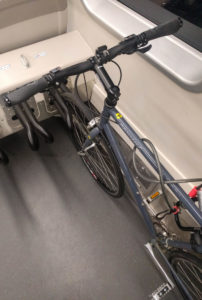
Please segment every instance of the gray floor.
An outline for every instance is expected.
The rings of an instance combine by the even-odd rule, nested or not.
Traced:
[[[28,148],[23,133],[12,136],[1,141],[1,146],[5,148],[10,158],[10,164],[6,166],[0,166],[0,239],[0,300],[7,300],[119,300],[146,299],[164,281],[154,267],[143,246],[149,237],[143,222],[131,203],[126,198],[112,199],[101,190],[92,179],[79,158],[61,122],[55,119],[45,122],[55,136],[55,144],[47,145],[41,142],[40,152],[33,152]],[[174,294],[166,299],[177,299]]]

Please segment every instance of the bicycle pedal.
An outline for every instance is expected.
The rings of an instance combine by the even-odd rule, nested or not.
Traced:
[[[160,287],[155,290],[150,296],[151,299],[153,300],[157,300],[161,299],[170,292],[173,288],[174,287],[171,287],[169,283],[163,283]]]

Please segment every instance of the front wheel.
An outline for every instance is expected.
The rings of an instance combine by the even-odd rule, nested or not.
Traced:
[[[95,181],[109,194],[114,197],[118,197],[122,196],[124,187],[124,183],[122,174],[119,167],[113,152],[107,140],[103,134],[99,134],[94,140],[94,146],[85,152],[85,155],[81,157],[85,165]],[[80,151],[84,142],[89,133],[88,124],[88,119],[82,111],[78,107],[74,106],[72,113],[72,125],[73,137],[78,151]],[[87,103],[86,105],[90,110],[92,116],[97,117],[97,113],[95,109],[91,106]]]
[[[171,254],[170,260],[171,264],[179,277],[184,284],[187,289],[194,300],[197,300],[202,299],[202,260],[195,256],[188,253],[179,252],[175,252]],[[185,294],[185,293],[179,285],[179,288],[184,298],[184,299],[188,299]]]

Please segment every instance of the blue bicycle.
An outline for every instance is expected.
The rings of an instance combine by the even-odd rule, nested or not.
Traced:
[[[182,294],[185,299],[202,299],[202,196],[201,185],[195,188],[188,196],[178,183],[202,181],[202,178],[175,180],[159,161],[158,153],[149,139],[141,139],[126,121],[116,108],[120,95],[119,84],[115,85],[103,65],[112,61],[117,56],[123,54],[131,54],[135,52],[145,53],[151,49],[151,45],[147,45],[149,41],[164,36],[175,33],[182,25],[182,21],[178,18],[137,35],[130,35],[113,48],[109,49],[105,46],[98,47],[95,56],[91,57],[86,61],[72,66],[62,70],[56,69],[45,75],[41,78],[2,96],[8,106],[13,106],[26,100],[38,92],[48,91],[50,96],[55,102],[59,111],[73,134],[79,154],[93,178],[110,196],[120,197],[124,190],[124,177],[127,182],[151,235],[151,240],[146,246],[157,265],[165,277],[167,282],[156,291],[152,299],[159,299],[170,291],[174,285],[167,273],[156,258],[155,251],[159,254],[170,271]],[[155,215],[151,215],[147,204],[121,151],[110,122],[114,122],[118,125],[134,144],[133,157],[134,168],[139,177],[149,182],[159,183],[161,187],[161,192],[167,208]],[[82,101],[77,88],[78,76],[88,71],[94,71],[100,79],[107,94],[101,115],[89,101]],[[179,229],[188,234],[189,240],[184,241],[176,238],[163,224],[163,219],[167,216],[173,218]],[[137,149],[158,174],[159,178],[151,178],[140,172],[137,162]],[[196,222],[197,226],[183,226],[179,216],[182,210],[188,211]],[[77,75],[74,91],[69,90],[66,85],[66,79],[73,75]],[[171,190],[174,195],[172,201],[168,198],[166,186]],[[159,196],[157,192],[153,197]]]

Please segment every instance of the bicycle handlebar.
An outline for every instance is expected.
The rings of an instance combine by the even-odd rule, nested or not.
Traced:
[[[3,95],[3,99],[5,102],[7,106],[13,106],[20,103],[25,101],[37,93],[42,91],[46,89],[48,86],[48,81],[44,78],[46,77],[43,77],[38,80],[33,81],[25,85],[14,90]]]
[[[60,80],[66,77],[78,74],[78,73],[82,73],[88,70],[93,66],[91,62],[90,61],[86,61],[56,72],[57,73],[50,72],[49,74],[45,75],[38,80],[33,81],[25,85],[5,94],[2,96],[7,106],[13,106],[20,103],[25,101],[37,93],[44,91],[45,89],[49,87],[50,83],[52,83]]]
[[[70,76],[85,72],[90,70],[94,70],[94,66],[98,61],[98,57],[94,56],[86,61],[66,68],[61,70],[57,70],[56,72],[52,71],[44,76],[38,80],[33,81],[21,87],[7,93],[3,95],[3,99],[7,106],[12,106],[25,101],[35,94],[44,90],[54,83]],[[138,35],[132,35],[126,38],[121,42],[117,45],[105,51],[103,56],[99,58],[99,63],[102,64],[106,63],[110,61],[117,56],[121,54],[129,54],[133,53],[143,46],[147,44],[151,40],[177,32],[182,25],[182,21],[180,18],[176,18],[176,19],[157,26]]]
[[[155,27],[154,28],[144,32],[145,35],[147,40],[149,41],[157,38],[165,36],[170,35],[178,31],[181,26],[182,28],[183,23],[181,19],[179,18],[175,18],[177,19],[174,19],[165,23],[159,25]]]

